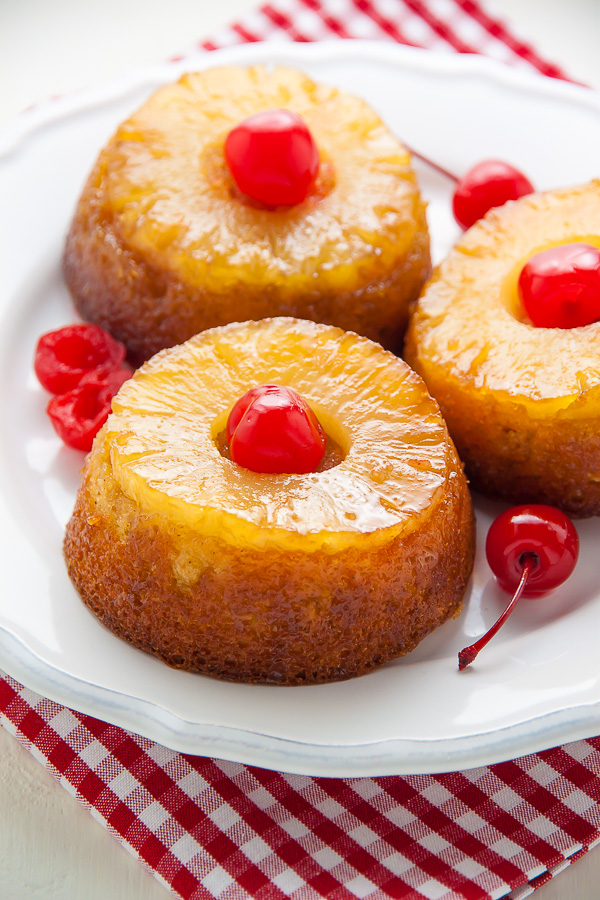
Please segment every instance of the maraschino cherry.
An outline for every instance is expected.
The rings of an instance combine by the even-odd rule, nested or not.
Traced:
[[[453,214],[458,224],[464,229],[469,228],[492,208],[504,205],[507,201],[512,200],[533,192],[533,186],[527,177],[512,165],[501,160],[491,159],[478,162],[461,179],[447,169],[408,146],[411,154],[447,178],[455,183],[452,204]]]
[[[486,634],[475,643],[461,650],[458,656],[460,670],[466,668],[497,632],[512,612],[521,596],[540,597],[554,590],[572,574],[577,561],[579,550],[579,541],[577,533],[570,519],[555,507],[539,504],[512,507],[495,519],[489,530],[486,543],[486,554],[489,565],[501,587],[513,595],[505,610]]]
[[[111,402],[124,382],[132,376],[131,370],[119,369],[108,372],[100,368],[89,372],[82,377],[77,387],[51,399],[47,406],[46,411],[57,434],[66,445],[86,453],[91,450],[94,438],[107,419],[111,411]]]
[[[528,178],[513,166],[500,160],[491,159],[480,162],[473,167],[457,182],[453,196],[452,206],[455,219],[464,229],[469,228],[492,208],[504,205],[508,200],[514,200],[533,192],[534,188]]]
[[[122,368],[126,353],[126,347],[98,325],[86,323],[79,323],[60,328],[42,335],[37,342],[34,361],[34,369],[38,379],[44,388],[54,394],[62,394],[77,387],[81,380],[87,373],[101,369],[108,372]]]
[[[539,327],[567,329],[587,325],[600,320],[600,248],[579,241],[549,248],[532,256],[524,266],[518,279],[518,292],[525,311],[533,324]]]
[[[230,412],[227,423],[226,434],[232,460],[239,465],[256,472],[278,474],[304,474],[315,471],[325,452],[326,438],[316,416],[303,398],[293,389],[277,385],[261,385],[252,389],[239,399]]]
[[[305,199],[317,175],[319,167],[319,153],[311,133],[305,122],[298,114],[286,109],[274,109],[257,113],[244,120],[228,133],[225,143],[225,159],[236,184],[243,193],[271,208],[298,204]]]

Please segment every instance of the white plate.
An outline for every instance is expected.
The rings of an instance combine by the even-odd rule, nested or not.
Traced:
[[[326,686],[289,688],[235,685],[176,671],[125,644],[102,627],[77,597],[65,573],[61,551],[62,534],[74,500],[82,456],[60,445],[43,413],[47,398],[30,369],[35,340],[43,331],[73,321],[74,315],[60,272],[61,248],[78,194],[97,153],[116,125],[156,87],[186,70],[222,63],[276,62],[296,64],[317,78],[363,95],[406,142],[460,173],[482,157],[506,158],[525,170],[540,188],[577,183],[598,175],[597,159],[600,136],[599,97],[584,89],[504,68],[480,57],[432,54],[391,45],[341,41],[311,45],[275,44],[243,46],[146,71],[108,89],[76,95],[38,107],[0,135],[0,170],[2,274],[0,352],[2,443],[0,449],[0,535],[3,551],[0,606],[0,666],[33,689],[67,705],[148,736],[175,749],[306,774],[344,776],[446,771],[494,762],[600,732],[600,668],[597,663],[600,604],[596,557],[600,527],[596,519],[579,524],[583,552],[575,576],[545,601],[525,601],[473,668],[458,674],[455,654],[493,621],[505,599],[492,580],[480,550],[463,615],[430,635],[411,655],[365,677]],[[439,176],[419,166],[423,191],[429,201],[435,254],[438,259],[459,234],[449,213],[449,185]],[[499,507],[477,500],[480,542]]]

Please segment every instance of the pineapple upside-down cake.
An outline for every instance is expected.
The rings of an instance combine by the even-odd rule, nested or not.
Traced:
[[[490,212],[465,233],[426,286],[413,314],[404,353],[439,404],[472,486],[486,494],[520,503],[553,504],[572,516],[600,515],[600,179],[583,185],[529,195]]]
[[[430,271],[429,240],[424,209],[408,152],[365,102],[338,89],[320,85],[295,69],[257,67],[224,67],[185,75],[175,84],[161,88],[118,129],[99,156],[78,203],[64,253],[64,275],[81,317],[102,326],[127,345],[130,362],[139,363],[163,348],[180,343],[204,329],[232,322],[284,314],[324,322],[363,334],[398,352],[411,305]],[[264,204],[241,189],[232,174],[231,156],[245,152],[231,141],[229,158],[225,152],[229,135],[267,111],[284,109],[298,115],[315,142],[319,168],[306,186],[306,196],[297,202]],[[279,162],[276,149],[269,157],[272,167]]]
[[[404,362],[366,338],[328,326],[286,317],[214,328],[157,355],[138,370],[113,400],[113,411],[89,454],[73,515],[66,532],[65,553],[70,576],[86,604],[114,632],[177,667],[232,680],[293,684],[325,682],[361,675],[409,651],[434,628],[458,613],[473,563],[475,522],[464,473],[438,408],[420,378]],[[280,385],[301,395],[335,450],[318,469],[303,474],[255,472],[232,461],[224,439],[232,409],[248,391],[258,385]]]

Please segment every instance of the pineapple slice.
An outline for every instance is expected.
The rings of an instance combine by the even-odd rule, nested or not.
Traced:
[[[94,443],[64,544],[69,573],[84,600],[109,627],[138,646],[156,653],[170,664],[230,679],[293,684],[334,680],[359,675],[412,649],[428,632],[458,611],[472,566],[474,537],[472,508],[465,478],[438,408],[421,381],[406,364],[367,339],[330,327],[286,317],[215,328],[153,358],[118,392],[110,418]],[[313,408],[329,438],[341,449],[326,470],[304,475],[270,475],[253,472],[234,464],[222,450],[221,438],[230,408],[249,388],[261,383],[278,383],[295,388]]]
[[[160,89],[118,130],[100,156],[80,199],[66,246],[63,272],[81,316],[104,326],[127,345],[131,358],[139,361],[206,328],[241,320],[283,314],[326,322],[367,335],[391,349],[398,349],[407,323],[409,303],[415,299],[430,270],[429,243],[425,213],[407,151],[363,101],[335,89],[319,85],[300,72],[288,68],[228,67],[183,76],[178,83]],[[227,168],[222,147],[229,130],[254,112],[277,107],[291,108],[305,119],[317,143],[321,158],[320,175],[305,201],[295,206],[266,209],[239,192]]]
[[[527,319],[517,293],[518,276],[524,264],[535,253],[559,244],[581,241],[600,246],[600,180],[582,186],[528,196],[489,213],[464,235],[428,284],[418,304],[407,335],[405,358],[423,377],[432,395],[437,399],[473,486],[486,494],[516,502],[543,502],[557,506],[573,516],[600,515],[600,322],[571,329],[534,327]]]

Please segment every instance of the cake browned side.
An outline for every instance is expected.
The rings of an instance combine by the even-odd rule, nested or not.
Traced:
[[[174,545],[164,522],[140,516],[134,505],[120,497],[119,524],[95,513],[94,495],[97,473],[89,466],[64,541],[69,574],[82,599],[108,628],[141,649],[155,654],[172,666],[235,681],[292,684],[329,682],[361,675],[413,650],[428,633],[459,612],[473,562],[474,531],[472,508],[459,466],[450,474],[446,498],[427,524],[407,537],[364,553],[358,547],[333,554],[317,554],[235,551],[218,539],[202,541],[202,554],[222,561],[222,566],[209,567],[192,585],[181,584],[173,574]],[[192,548],[202,540],[191,532],[179,538]],[[103,477],[109,490],[116,490],[108,468]]]

